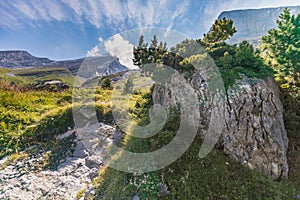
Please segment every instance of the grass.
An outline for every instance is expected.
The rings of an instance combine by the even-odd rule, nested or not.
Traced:
[[[56,135],[63,133],[69,128],[74,126],[72,111],[72,91],[68,90],[61,93],[44,91],[22,91],[4,82],[0,82],[0,157],[10,154],[19,152],[23,149],[37,143],[46,143],[53,140]],[[109,114],[110,107],[108,100],[111,94],[111,91],[102,91],[98,88],[96,96],[96,100],[100,103],[96,107],[97,113],[99,118],[112,118]]]
[[[200,148],[201,142],[199,138],[197,138],[186,153],[174,163],[161,171],[161,176],[164,177],[164,181],[168,186],[171,192],[169,196],[159,198],[162,199],[216,199],[214,200],[228,199],[292,199],[296,197],[296,193],[295,188],[291,182],[285,181],[277,182],[245,167],[240,164],[233,161],[225,155],[224,155],[222,151],[213,149],[208,156],[202,159],[198,159],[198,153]]]
[[[65,83],[68,85],[72,86],[74,82],[74,78],[70,71],[66,69],[62,68],[45,67],[41,68],[37,67],[38,68],[20,69],[12,70],[11,72],[15,74],[16,76],[21,77],[27,82],[29,83],[33,83],[36,81],[41,80],[45,80],[60,79]]]
[[[69,105],[63,106],[58,105],[64,94],[59,94],[44,92],[26,92],[19,93],[8,91],[1,91],[0,94],[1,98],[0,103],[0,138],[1,142],[0,149],[0,157],[4,155],[19,151],[23,148],[38,142],[53,138],[57,134],[62,133],[67,129],[66,125],[71,125],[69,117],[71,117],[70,112],[71,107]]]
[[[185,154],[172,164],[161,170],[143,174],[133,174],[121,172],[104,166],[93,183],[96,190],[96,198],[101,199],[130,199],[137,194],[142,199],[213,199],[217,200],[234,199],[294,199],[299,192],[300,160],[300,152],[291,148],[299,144],[299,126],[298,115],[299,109],[297,92],[289,92],[283,101],[285,108],[285,118],[286,128],[289,134],[290,146],[288,154],[290,169],[290,180],[275,181],[251,170],[246,167],[231,160],[219,150],[215,149],[204,159],[199,159],[198,154],[202,140],[198,136]],[[71,103],[72,103],[72,91],[68,90],[60,93],[43,91],[22,91],[8,83],[15,78],[28,83],[27,79],[23,77],[6,77],[10,70],[1,69],[0,73],[5,74],[1,77],[0,88],[0,156],[11,155],[2,167],[6,166],[25,158],[28,154],[19,151],[34,144],[42,145],[46,148],[54,148],[45,161],[44,167],[55,165],[56,152],[60,151],[65,144],[55,143],[54,136],[61,133],[74,126]],[[142,139],[126,136],[123,142],[119,145],[126,150],[134,152],[146,152],[158,149],[167,144],[176,133],[180,120],[174,115],[157,135],[148,139]],[[135,94],[128,100],[131,116],[138,124],[144,125],[149,123],[148,110],[152,104],[151,100],[151,93],[141,90],[136,90]],[[95,96],[98,121],[112,122],[113,118],[111,111],[112,105],[111,99],[112,91],[97,88]],[[157,197],[160,183],[166,184],[171,193],[165,196]],[[85,188],[76,197],[84,196]],[[44,73],[42,69],[39,73]],[[44,78],[49,75],[39,77]]]
[[[46,80],[59,79],[63,82],[70,86],[73,86],[74,81],[74,77],[68,69],[51,67],[34,67],[36,68],[31,68],[11,69],[7,69],[1,68],[0,71],[0,80],[8,82],[13,82],[19,86],[23,86],[34,83],[35,82],[41,80]]]
[[[122,172],[106,167],[101,170],[99,175],[94,181],[94,186],[97,190],[96,199],[132,199],[136,194],[142,199],[207,199],[212,200],[241,199],[294,199],[297,194],[296,182],[288,180],[275,181],[260,174],[238,163],[233,161],[220,150],[213,149],[207,157],[199,159],[198,154],[202,143],[198,135],[186,153],[171,165],[161,170],[144,174],[132,174]],[[124,141],[122,148],[134,152],[144,152],[153,151],[160,148],[168,143],[174,136],[179,125],[179,118],[174,115],[157,135],[148,139],[139,139],[127,136]],[[132,111],[133,117],[141,124],[148,123],[147,110],[151,104],[150,100],[151,95],[143,94],[134,100],[138,101]],[[171,193],[164,196],[158,196],[159,187],[159,183],[166,184]],[[149,181],[146,177],[152,177]],[[143,188],[150,188],[150,191]],[[142,120],[137,120],[140,116]]]

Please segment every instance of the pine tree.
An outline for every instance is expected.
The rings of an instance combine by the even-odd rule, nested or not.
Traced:
[[[149,70],[154,68],[149,65],[145,65],[147,64],[151,64],[162,63],[162,58],[165,54],[167,51],[167,44],[162,42],[159,43],[156,35],[154,35],[150,45],[148,48],[148,43],[144,43],[144,36],[140,36],[138,44],[138,46],[134,47],[133,48],[133,52],[134,56],[133,60],[133,64],[137,66],[141,69],[141,73],[147,76],[150,74],[148,74]]]
[[[228,19],[228,20],[224,17],[223,19],[217,20],[216,20],[208,34],[204,34],[203,42],[208,43],[214,43],[223,42],[233,36],[233,35],[236,31],[236,29],[237,28],[233,27],[233,21],[232,19]]]
[[[267,36],[263,36],[262,39],[263,45],[263,49],[270,60],[273,61],[276,70],[281,76],[292,75],[294,79],[294,81],[298,86],[299,82],[300,60],[300,14],[296,15],[298,16],[291,15],[290,10],[286,8],[283,12],[279,17],[279,20],[277,20],[277,24],[278,28],[276,29],[272,29],[269,31]]]

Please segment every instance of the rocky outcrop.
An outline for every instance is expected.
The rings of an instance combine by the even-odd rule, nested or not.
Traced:
[[[286,153],[288,146],[288,139],[283,120],[283,108],[279,98],[278,89],[276,84],[272,78],[262,81],[262,80],[251,83],[249,79],[244,78],[244,80],[237,83],[235,87],[228,90],[225,118],[226,126],[222,134],[222,143],[224,147],[224,152],[228,154],[230,157],[239,162],[247,165],[251,168],[275,179],[282,177],[287,177],[288,173],[288,167]]]
[[[286,153],[288,145],[288,140],[282,116],[283,108],[279,98],[278,88],[272,77],[266,80],[250,79],[245,77],[241,80],[236,82],[236,84],[227,91],[224,101],[224,112],[223,126],[217,146],[220,148],[233,159],[255,170],[275,179],[282,177],[287,177],[288,171],[288,167]],[[200,74],[196,74],[190,79],[190,83],[199,97],[200,107],[199,133],[203,139],[209,134],[209,130],[212,110],[212,105],[206,104],[209,92],[207,87],[205,81]],[[158,103],[168,108],[176,105],[177,101],[171,91],[166,87],[155,85],[153,92],[153,97],[154,103]]]
[[[76,199],[76,196],[81,190],[86,188],[86,193],[90,194],[94,192],[91,183],[93,179],[97,176],[102,164],[102,159],[97,153],[97,156],[89,153],[79,136],[76,136],[72,142],[75,146],[69,148],[65,144],[65,151],[56,152],[54,158],[57,159],[58,166],[50,166],[46,168],[43,168],[43,163],[49,162],[49,155],[54,152],[48,151],[46,152],[36,146],[31,148],[26,151],[29,155],[28,157],[11,164],[0,171],[0,199],[71,199],[69,200]],[[115,138],[120,138],[119,132],[111,126],[101,123],[97,124],[97,132],[99,137],[102,138],[102,142],[110,144],[116,141]],[[74,134],[77,135],[75,130],[71,130],[59,136],[58,135],[57,140],[69,140]],[[0,161],[1,166],[8,160],[4,158]],[[35,153],[31,152],[36,149]],[[86,196],[84,192],[82,196]]]

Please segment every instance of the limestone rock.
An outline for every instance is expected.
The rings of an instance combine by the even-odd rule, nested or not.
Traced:
[[[223,148],[225,153],[229,155],[232,159],[244,164],[253,169],[275,179],[282,177],[287,177],[288,173],[288,167],[286,153],[288,145],[288,140],[282,116],[283,108],[279,98],[279,90],[273,78],[265,79],[267,80],[249,79],[245,77],[228,90],[224,102],[224,117],[223,122],[218,124],[223,126],[218,143],[217,144],[219,148]],[[207,99],[209,91],[204,79],[201,75],[196,73],[191,79],[190,82],[198,96],[200,104],[199,134],[203,138],[209,134],[209,126],[216,123],[210,123],[211,121],[213,106]],[[175,105],[178,100],[174,98],[174,94],[166,88],[156,84],[153,91],[153,99],[154,103],[161,104],[167,109]]]
[[[230,157],[239,162],[243,163],[247,163],[249,167],[261,172],[266,175],[276,179],[282,176],[287,178],[288,168],[286,153],[288,145],[288,141],[287,134],[285,129],[282,115],[283,111],[282,105],[279,99],[276,83],[270,79],[265,81],[261,81],[251,84],[245,80],[239,82],[235,88],[231,88],[228,92],[228,98],[227,109],[225,116],[226,126],[222,134],[224,150]]]

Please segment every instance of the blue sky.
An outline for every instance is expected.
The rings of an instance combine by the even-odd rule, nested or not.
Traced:
[[[213,22],[222,11],[228,10],[269,7],[300,5],[300,1],[290,0],[180,0],[83,0],[9,0],[11,1],[1,0],[0,5],[0,50],[26,50],[37,56],[47,57],[55,60],[72,59],[86,56],[88,52],[92,53],[98,43],[106,40],[112,36],[121,32],[144,27],[159,27],[180,32],[191,38],[198,38],[202,37],[203,33],[207,32]]]

